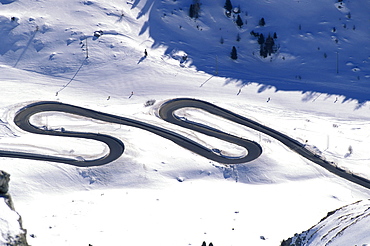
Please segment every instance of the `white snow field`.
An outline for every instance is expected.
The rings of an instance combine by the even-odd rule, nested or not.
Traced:
[[[192,19],[188,16],[191,0],[62,0],[0,0],[0,149],[89,160],[100,157],[110,151],[103,143],[89,140],[36,135],[20,131],[12,121],[16,112],[28,104],[39,101],[57,101],[135,119],[172,130],[212,148],[239,154],[246,151],[221,141],[165,122],[158,117],[157,110],[162,103],[173,98],[186,97],[204,100],[270,127],[306,144],[308,148],[342,168],[370,180],[370,158],[368,148],[370,144],[370,48],[369,1],[303,0],[275,0],[231,1],[234,7],[240,7],[243,25],[240,29],[235,23],[237,14],[225,15],[224,0],[201,0],[199,19]],[[338,177],[300,156],[269,136],[194,109],[179,111],[186,118],[259,143],[263,149],[262,155],[252,162],[235,165],[225,165],[208,160],[176,145],[170,141],[143,130],[60,113],[41,113],[32,119],[32,124],[49,129],[102,133],[121,139],[125,145],[125,153],[114,162],[98,167],[77,167],[66,164],[0,157],[0,169],[11,174],[10,190],[17,212],[21,215],[29,244],[35,246],[58,245],[158,245],[162,246],[201,245],[203,240],[216,246],[279,245],[281,241],[310,228],[329,212],[346,205],[370,198],[370,190]],[[334,238],[330,245],[370,245],[368,219],[363,219]],[[265,37],[276,32],[277,52],[265,58],[259,57],[259,46],[251,31],[263,33]],[[328,233],[340,222],[325,225],[320,233]],[[232,60],[229,55],[234,45],[239,59]],[[8,231],[6,223],[1,223],[0,232]],[[7,220],[9,216],[0,210],[0,218]],[[265,26],[257,25],[262,16],[266,22]],[[148,100],[156,100],[153,105],[145,106]]]

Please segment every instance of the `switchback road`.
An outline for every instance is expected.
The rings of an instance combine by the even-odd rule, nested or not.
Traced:
[[[239,157],[229,157],[221,154],[177,133],[154,125],[124,117],[118,116],[58,102],[39,102],[31,104],[21,109],[15,116],[14,121],[17,126],[25,131],[36,134],[40,134],[67,137],[91,139],[103,142],[109,147],[109,153],[105,156],[99,159],[82,161],[75,159],[0,150],[0,157],[21,158],[47,161],[63,163],[82,167],[103,165],[113,161],[120,157],[124,151],[124,144],[118,139],[111,136],[95,133],[78,132],[68,131],[57,131],[41,129],[35,126],[30,123],[30,117],[35,114],[42,112],[59,112],[72,114],[103,121],[113,123],[135,127],[148,131],[168,139],[181,146],[195,153],[217,162],[227,164],[237,164],[249,162],[259,157],[262,152],[262,148],[258,143],[232,135],[199,123],[189,121],[181,117],[176,116],[175,111],[182,108],[193,108],[200,109],[215,115],[266,134],[278,140],[292,150],[329,171],[339,176],[357,184],[370,189],[370,181],[357,175],[348,172],[338,167],[305,148],[303,144],[275,130],[249,119],[207,102],[199,100],[186,98],[178,98],[166,102],[159,108],[159,116],[164,120],[177,125],[241,146],[247,150],[247,155]]]

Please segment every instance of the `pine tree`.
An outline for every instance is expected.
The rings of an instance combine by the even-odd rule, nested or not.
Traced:
[[[209,246],[213,246],[213,245],[212,241],[209,245]]]
[[[265,42],[265,46],[264,47],[265,53],[266,55],[270,55],[275,52],[275,46],[274,39],[269,35],[271,34],[269,34]]]
[[[230,0],[226,0],[224,7],[227,11],[231,12],[232,8],[233,8]]]
[[[200,8],[201,3],[200,5],[200,0],[193,0],[193,4],[190,5],[189,12],[189,17],[191,18],[195,18],[196,20],[199,16]]]
[[[232,47],[231,55],[231,59],[236,60],[237,58],[237,51],[235,46]]]
[[[261,18],[259,22],[260,27],[261,26],[265,26],[266,23],[265,22],[264,18]]]
[[[276,47],[274,38],[269,34],[267,38],[265,39],[263,35],[264,34],[260,34],[258,39],[258,43],[260,46],[260,56],[265,58],[268,56],[269,56],[277,51],[277,47]]]
[[[267,54],[265,50],[263,45],[261,45],[260,48],[260,56],[266,58],[267,56]]]
[[[191,4],[189,10],[189,16],[190,18],[194,18],[194,6],[195,5]]]
[[[243,25],[243,22],[239,14],[238,14],[236,22],[237,25],[240,29]]]
[[[254,32],[253,29],[250,33],[251,35],[255,37],[259,37],[260,35],[260,33],[256,32]]]
[[[226,0],[224,7],[225,9],[225,13],[227,17],[230,17],[231,16],[231,12],[232,8],[233,8],[230,0]]]
[[[206,242],[204,240],[201,246],[206,246]]]
[[[260,34],[258,40],[258,44],[263,45],[265,41],[264,35],[262,34]]]

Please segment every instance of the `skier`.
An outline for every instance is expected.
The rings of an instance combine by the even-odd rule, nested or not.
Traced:
[[[145,48],[144,55],[146,58],[148,54],[146,49]]]

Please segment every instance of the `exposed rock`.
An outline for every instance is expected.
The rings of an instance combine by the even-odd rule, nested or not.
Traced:
[[[22,228],[22,223],[21,216],[15,211],[13,203],[10,194],[8,193],[9,187],[10,175],[5,172],[0,170],[0,207],[2,207],[0,215],[1,226],[0,229],[0,245],[17,246],[28,246],[26,238],[26,230]]]
[[[0,194],[6,194],[8,191],[9,187],[10,175],[4,171],[1,171],[0,169]]]

